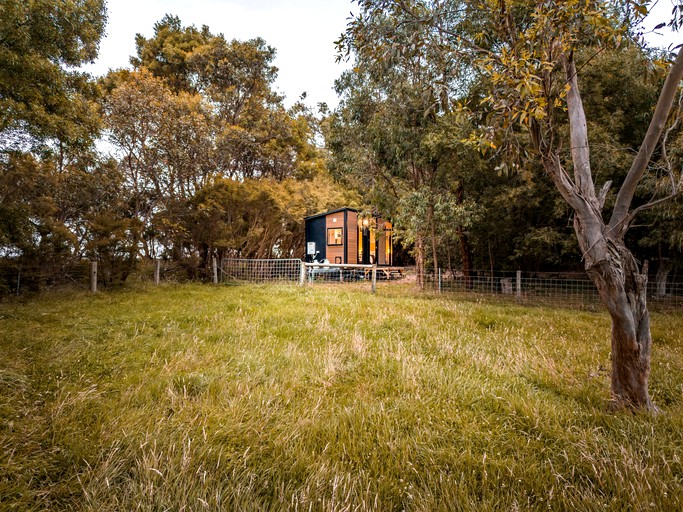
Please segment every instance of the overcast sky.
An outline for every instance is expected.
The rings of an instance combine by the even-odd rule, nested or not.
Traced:
[[[235,39],[244,40],[260,37],[277,50],[275,64],[279,69],[276,90],[286,96],[285,105],[293,104],[305,90],[308,94],[306,103],[313,108],[319,102],[326,102],[333,109],[338,102],[333,86],[334,81],[349,64],[336,64],[334,42],[345,29],[350,12],[358,12],[357,5],[348,0],[108,0],[108,20],[105,37],[100,44],[100,55],[96,63],[85,68],[91,73],[101,75],[112,69],[129,67],[129,57],[135,54],[134,40],[136,32],[150,38],[153,34],[153,25],[166,14],[178,15],[184,26],[194,25],[198,28],[207,24],[213,34],[223,33],[228,40]],[[670,20],[672,0],[659,0],[645,26],[649,31],[659,22]],[[647,36],[652,43],[662,46],[683,41],[680,34],[672,35],[665,30],[668,34],[660,38],[652,34]]]
[[[279,70],[275,88],[286,97],[286,106],[293,104],[305,90],[308,95],[306,103],[314,108],[318,102],[325,102],[334,109],[338,101],[333,89],[334,81],[349,64],[335,64],[335,41],[344,30],[350,11],[358,12],[357,6],[349,0],[108,0],[108,19],[105,38],[101,41],[99,59],[84,69],[96,75],[103,75],[110,69],[129,67],[129,58],[135,54],[135,34],[140,33],[149,38],[153,35],[153,25],[167,14],[177,15],[184,26],[194,25],[198,28],[206,24],[213,34],[223,33],[227,40],[245,40],[260,37],[277,50],[275,64]]]
[[[672,48],[677,45],[683,43],[683,34],[673,32],[666,27],[655,32],[651,32],[654,27],[661,23],[667,23],[671,20],[673,5],[679,3],[681,0],[657,0],[651,4],[651,10],[649,15],[644,24],[645,36],[650,44],[665,48],[670,47]]]

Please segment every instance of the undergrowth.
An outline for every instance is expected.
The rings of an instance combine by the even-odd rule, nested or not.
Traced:
[[[609,412],[609,322],[605,314],[458,301],[448,297],[415,295],[406,287],[381,287],[377,296],[352,287],[238,286],[169,285],[97,294],[60,294],[0,305],[0,510],[635,510],[680,510],[683,506],[682,436],[683,404],[682,314],[654,315],[651,394],[664,413],[656,416]]]

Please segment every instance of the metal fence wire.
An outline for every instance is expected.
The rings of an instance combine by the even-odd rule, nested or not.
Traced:
[[[298,259],[224,259],[220,266],[220,281],[225,283],[236,282],[250,282],[254,283],[275,282],[296,282],[301,285],[309,283],[346,283],[366,283],[374,288],[377,277],[376,266],[370,265],[337,264],[321,263],[305,263]]]
[[[301,274],[301,267],[302,263],[300,259],[225,259],[221,261],[220,270],[221,275],[220,280],[223,282],[236,282],[240,281],[253,282],[272,282],[280,281],[299,282]]]
[[[232,283],[245,282],[257,283],[278,282],[297,283],[301,285],[317,283],[361,285],[375,292],[376,285],[385,286],[390,282],[415,283],[415,269],[408,268],[318,263],[304,263],[299,259],[224,259],[213,268],[207,268],[199,261],[192,260],[170,261],[141,261],[125,281],[183,282],[195,281]],[[594,285],[585,272],[475,271],[439,270],[424,274],[425,291],[431,291],[456,294],[463,298],[483,298],[514,302],[527,305],[544,305],[585,309],[600,309],[600,299]],[[15,259],[0,258],[0,298],[66,286],[87,289],[91,281],[90,262],[86,260],[71,261],[66,264],[44,262],[32,266]],[[650,275],[648,283],[648,304],[654,310],[683,310],[683,276],[672,273],[665,282],[657,282],[657,275]],[[100,284],[106,286],[115,282],[115,276],[106,265],[102,265],[96,277]]]
[[[28,263],[7,258],[0,258],[0,298],[6,296],[37,292],[53,289],[73,287],[84,288],[88,286],[90,262],[86,260],[78,260],[62,262],[45,261]]]
[[[545,305],[586,309],[600,309],[600,299],[595,286],[587,275],[581,272],[533,272],[519,271],[507,272],[473,271],[467,274],[461,271],[439,271],[425,273],[425,289],[446,293],[452,293],[467,297],[485,297],[511,301],[528,305]],[[266,282],[283,281],[304,283],[370,283],[372,274],[371,266],[356,265],[304,264],[298,259],[265,260],[225,259],[220,266],[222,282]],[[657,293],[657,283],[652,275],[648,290],[648,303],[655,308],[683,308],[683,282],[674,278],[667,283],[665,294]],[[397,273],[390,272],[377,266],[377,284],[399,281],[407,274],[402,270]]]
[[[595,286],[585,272],[563,272],[559,273],[543,272],[526,272],[522,271],[508,272],[472,271],[467,275],[461,271],[452,271],[446,272],[440,270],[425,274],[426,287],[443,292],[514,299],[517,303],[533,305],[551,305],[591,309],[600,308],[600,298]],[[655,308],[683,308],[683,282],[672,280],[666,285],[666,293],[662,294],[658,287],[653,275],[648,282],[648,303]]]

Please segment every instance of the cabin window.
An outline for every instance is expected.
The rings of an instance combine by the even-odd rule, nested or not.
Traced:
[[[343,245],[343,228],[327,228],[327,245]]]

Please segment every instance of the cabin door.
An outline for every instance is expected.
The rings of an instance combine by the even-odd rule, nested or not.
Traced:
[[[370,264],[370,246],[371,248],[370,239],[370,229],[366,227],[361,229],[362,262],[360,263],[365,264]]]

